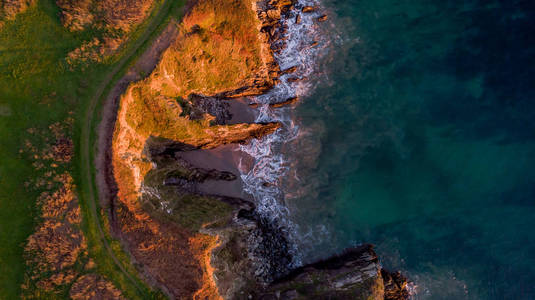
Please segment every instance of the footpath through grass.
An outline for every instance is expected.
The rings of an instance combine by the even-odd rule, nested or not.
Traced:
[[[99,114],[100,100],[105,97],[107,91],[148,44],[171,18],[179,16],[184,1],[161,1],[147,22],[132,34],[132,39],[116,59],[103,64],[91,65],[84,69],[70,70],[64,59],[68,53],[99,33],[89,30],[79,33],[71,33],[62,26],[59,19],[59,11],[53,0],[40,0],[37,4],[18,16],[14,21],[6,23],[0,30],[0,244],[0,299],[16,299],[20,297],[20,287],[23,280],[25,265],[22,255],[25,240],[33,231],[38,210],[34,202],[41,191],[23,186],[26,180],[39,175],[35,172],[30,159],[18,152],[27,138],[36,146],[42,146],[42,138],[34,136],[27,132],[28,128],[46,129],[51,123],[64,121],[72,111],[76,122],[73,140],[76,146],[76,157],[71,168],[80,192],[80,198],[84,219],[84,232],[88,240],[90,255],[98,264],[98,272],[108,278],[130,298],[160,298],[162,294],[153,292],[139,280],[135,271],[118,243],[110,240],[104,231],[104,237],[113,252],[107,250],[98,229],[103,221],[96,206],[91,211],[91,206],[99,203],[90,189],[94,189],[92,158],[94,149],[85,148],[90,152],[83,154],[84,149],[79,142],[86,141],[88,146],[93,144],[94,132],[98,119],[92,116]],[[87,172],[86,162],[90,164]],[[122,268],[116,264],[120,261]]]
[[[137,39],[123,57],[102,81],[89,103],[80,125],[79,148],[76,152],[78,156],[78,174],[82,207],[87,220],[85,234],[93,242],[90,246],[96,256],[97,261],[106,273],[113,273],[116,280],[122,288],[130,297],[143,299],[164,297],[163,295],[146,289],[142,282],[136,276],[136,271],[130,263],[127,254],[123,251],[119,242],[112,239],[106,230],[107,218],[99,206],[98,194],[95,179],[96,170],[93,162],[95,157],[97,136],[96,132],[100,119],[100,112],[103,102],[109,91],[135,61],[135,59],[147,49],[151,42],[172,18],[179,18],[185,1],[177,1],[167,0],[152,21],[147,26],[144,33]]]

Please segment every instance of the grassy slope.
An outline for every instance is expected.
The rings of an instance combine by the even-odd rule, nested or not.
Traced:
[[[33,139],[25,130],[30,127],[46,128],[51,122],[63,120],[69,110],[73,109],[83,91],[77,89],[77,83],[83,79],[77,74],[72,74],[72,78],[68,78],[65,69],[59,58],[63,57],[83,41],[83,35],[77,37],[63,29],[56,16],[57,11],[51,1],[42,1],[38,7],[29,9],[27,13],[19,15],[13,23],[5,24],[0,34],[0,106],[9,107],[10,115],[3,114],[0,118],[0,138],[2,142],[0,153],[2,160],[0,167],[0,299],[18,299],[20,285],[24,274],[24,263],[22,257],[22,245],[25,239],[32,231],[34,224],[32,218],[37,209],[33,204],[39,192],[25,189],[23,183],[32,173],[31,162],[25,159],[17,153],[21,147],[25,138]],[[45,95],[51,95],[55,91],[57,96],[44,101]]]
[[[262,62],[260,46],[258,40],[258,20],[250,6],[251,2],[242,0],[235,1],[204,0],[199,2],[193,7],[190,15],[184,19],[184,31],[196,34],[185,34],[165,55],[159,68],[161,73],[168,72],[177,82],[176,90],[170,92],[166,89],[162,89],[161,94],[168,96],[178,96],[185,97],[191,93],[197,93],[208,95],[243,86],[247,81],[251,81],[251,75],[257,75],[262,66]]]
[[[59,22],[57,8],[52,0],[40,0],[37,6],[18,16],[15,21],[5,24],[0,33],[0,138],[2,142],[0,149],[1,162],[0,167],[0,299],[15,299],[19,297],[24,271],[22,252],[25,239],[33,230],[37,209],[34,204],[39,191],[33,191],[24,187],[23,182],[31,176],[36,176],[31,166],[31,162],[18,153],[24,140],[29,139],[36,142],[41,140],[27,133],[26,129],[31,127],[44,128],[56,121],[63,121],[70,110],[75,112],[75,119],[82,120],[89,103],[111,70],[116,70],[117,75],[123,70],[125,65],[134,59],[143,47],[142,43],[125,48],[122,54],[129,59],[102,65],[93,65],[84,72],[76,71],[69,71],[63,60],[67,53],[93,37],[96,33],[89,31],[73,34],[64,29]],[[109,277],[129,295],[138,294],[117,272],[107,256],[91,248],[91,254],[96,260],[100,267],[99,271]],[[170,13],[177,15],[184,2],[180,1],[159,18],[168,20]],[[147,35],[142,33],[150,26],[146,24],[133,36],[142,38],[146,41],[152,34]],[[88,236],[92,247],[100,242],[92,236]],[[91,232],[92,226],[86,221],[85,230]],[[84,209],[88,205],[81,199]],[[78,126],[77,135],[81,132]]]
[[[134,62],[136,57],[144,51],[150,44],[150,40],[156,36],[172,18],[179,18],[185,1],[167,1],[161,11],[147,27],[142,35],[137,38],[132,47],[117,64],[103,79],[86,107],[79,124],[81,130],[77,139],[81,141],[77,145],[77,176],[79,180],[82,208],[86,222],[85,227],[86,235],[90,241],[90,248],[98,263],[102,272],[106,274],[112,274],[116,284],[120,285],[123,291],[130,291],[126,293],[132,298],[146,299],[151,298],[161,298],[161,294],[152,292],[143,287],[143,283],[135,277],[136,272],[130,264],[128,257],[121,247],[119,242],[111,239],[106,229],[107,218],[102,216],[99,209],[95,181],[95,168],[92,162],[95,156],[96,134],[99,119],[98,119],[102,101],[111,87]]]

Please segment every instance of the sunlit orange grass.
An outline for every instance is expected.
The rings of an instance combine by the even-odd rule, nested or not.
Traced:
[[[203,271],[202,278],[203,276],[202,287],[194,294],[193,299],[202,299],[217,300],[224,299],[219,294],[213,277],[214,269],[211,264],[211,254],[214,249],[219,246],[218,238],[202,234],[200,234],[189,239],[190,247],[196,258],[200,263]]]
[[[185,18],[183,22],[181,33],[176,42],[164,55],[155,79],[164,81],[169,78],[174,81],[170,85],[176,88],[167,96],[180,96],[184,97],[191,93],[214,94],[239,87],[256,76],[262,67],[262,59],[260,54],[261,44],[258,38],[258,21],[252,9],[250,1],[231,1],[201,0]]]
[[[154,136],[166,138],[175,140],[184,141],[203,134],[203,128],[209,127],[209,122],[205,121],[192,121],[188,118],[179,116],[180,112],[179,105],[175,99],[161,96],[155,96],[141,85],[133,87],[132,94],[133,101],[128,106],[122,109],[127,109],[127,121],[130,126],[136,130],[136,132],[145,137]]]
[[[135,189],[135,182],[132,171],[129,167],[122,162],[122,160],[117,157],[113,159],[114,178],[116,182],[118,190],[117,197],[119,199],[128,207],[128,209],[134,212],[141,212],[141,206],[138,200],[139,193]],[[145,219],[148,217],[143,214],[136,214],[135,216],[140,219]]]

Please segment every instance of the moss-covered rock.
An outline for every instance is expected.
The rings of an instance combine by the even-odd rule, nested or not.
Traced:
[[[167,155],[162,156],[157,156],[153,162],[157,165],[145,177],[142,185],[140,200],[145,210],[158,219],[166,221],[174,221],[182,227],[193,231],[197,231],[204,225],[209,224],[224,219],[230,218],[233,209],[231,205],[214,196],[206,195],[202,195],[196,192],[195,184],[200,183],[208,179],[214,179],[235,180],[236,176],[228,172],[220,172],[216,170],[207,170],[190,166],[186,162]]]

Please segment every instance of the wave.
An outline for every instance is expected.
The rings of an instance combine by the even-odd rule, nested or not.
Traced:
[[[252,140],[249,144],[240,146],[240,150],[246,153],[254,159],[252,167],[248,171],[240,167],[241,177],[246,192],[252,195],[256,203],[258,213],[275,223],[280,225],[282,230],[286,233],[291,244],[289,250],[293,260],[292,266],[302,265],[302,255],[297,242],[300,238],[298,225],[291,221],[290,211],[285,204],[285,192],[282,185],[290,170],[290,163],[281,150],[282,145],[300,137],[300,128],[292,118],[291,109],[287,107],[275,109],[270,108],[268,104],[281,102],[294,97],[300,98],[310,93],[314,87],[308,79],[311,74],[315,72],[317,59],[325,48],[326,42],[318,29],[317,19],[321,16],[319,10],[302,14],[301,9],[306,6],[320,7],[319,1],[312,1],[298,0],[293,10],[281,16],[282,28],[286,28],[283,39],[285,44],[283,49],[273,54],[282,71],[294,67],[298,68],[294,73],[282,75],[279,83],[270,91],[262,95],[250,98],[251,102],[258,103],[259,108],[256,117],[256,122],[278,122],[282,125],[274,134],[258,139]],[[298,77],[298,81],[288,80]]]

